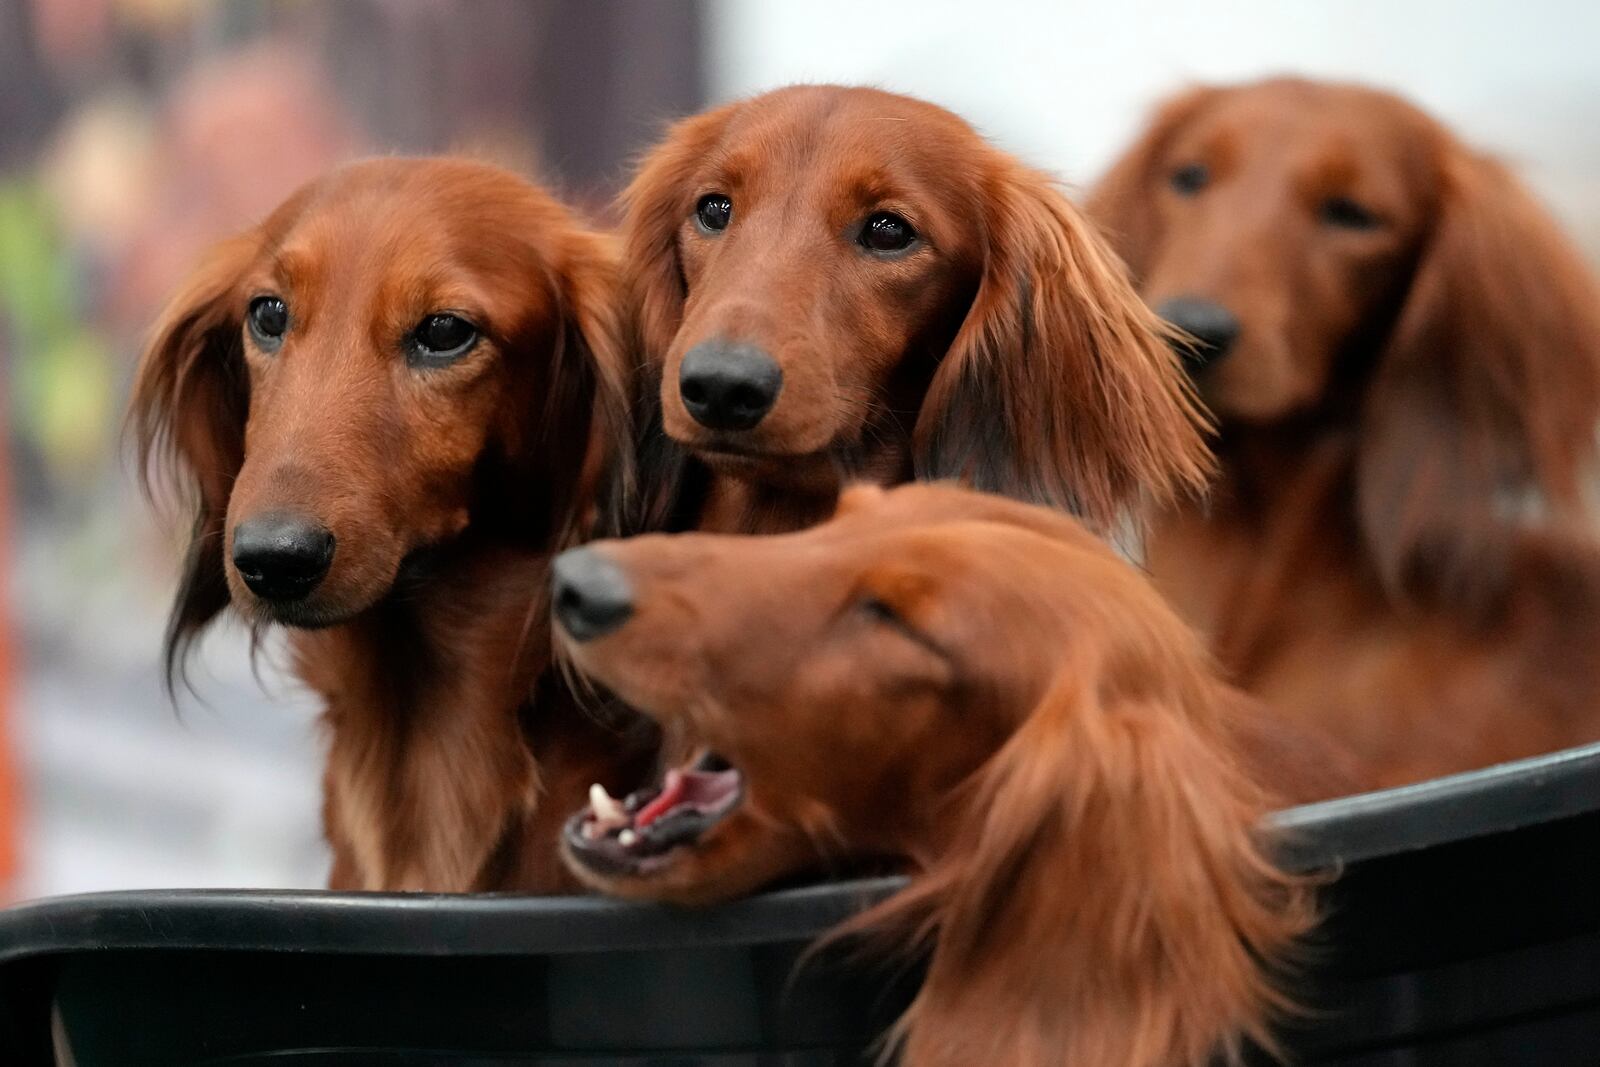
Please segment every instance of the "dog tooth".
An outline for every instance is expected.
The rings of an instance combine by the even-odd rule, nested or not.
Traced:
[[[628,815],[620,802],[609,794],[602,784],[595,783],[590,786],[589,799],[591,808],[596,820],[609,826],[624,825],[628,820]]]
[[[624,847],[630,847],[636,843],[638,839],[638,835],[631,829],[624,829],[618,836],[618,843]]]

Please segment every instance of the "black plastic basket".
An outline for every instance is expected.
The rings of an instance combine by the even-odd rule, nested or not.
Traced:
[[[898,884],[887,879],[785,890],[717,909],[686,911],[593,899],[212,891],[110,893],[41,901],[0,912],[0,1065],[260,1064],[692,1067],[831,1067],[872,1062],[874,1041],[915,992],[916,971],[827,954],[797,968],[802,951],[817,935]],[[1344,870],[1326,897],[1330,914],[1304,996],[1317,1010],[1284,1035],[1294,1062],[1363,1067],[1488,1064],[1587,1067],[1600,1064],[1600,750],[1599,745],[1411,787],[1294,809],[1276,817],[1293,835],[1289,856],[1297,866]]]

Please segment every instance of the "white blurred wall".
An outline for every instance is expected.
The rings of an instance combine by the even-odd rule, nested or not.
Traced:
[[[1236,80],[1286,72],[1364,81],[1399,91],[1452,124],[1468,141],[1512,161],[1595,260],[1600,262],[1600,4],[1590,0],[1209,0],[1118,0],[1112,3],[1030,2],[1023,0],[814,0],[803,4],[713,0],[708,20],[712,96],[720,101],[796,81],[837,81],[872,84],[929,98],[964,115],[999,144],[1081,186],[1094,180],[1139,126],[1153,104],[1170,91],[1197,82]]]

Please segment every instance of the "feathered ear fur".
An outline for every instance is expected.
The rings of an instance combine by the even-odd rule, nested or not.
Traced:
[[[576,229],[566,235],[559,261],[546,268],[558,320],[554,353],[528,361],[541,368],[539,389],[542,405],[537,424],[530,424],[526,413],[513,413],[510,483],[495,492],[502,499],[527,499],[530,488],[543,486],[534,503],[555,522],[549,533],[548,548],[567,547],[591,536],[617,536],[638,487],[630,442],[629,379],[631,371],[625,327],[618,312],[620,276],[617,253],[609,238]]]
[[[1490,608],[1507,581],[1507,531],[1533,513],[1549,519],[1572,518],[1584,509],[1586,480],[1594,473],[1596,421],[1600,416],[1600,293],[1591,274],[1540,207],[1501,166],[1470,154],[1440,132],[1441,177],[1436,218],[1400,312],[1367,391],[1358,446],[1358,505],[1361,528],[1382,580],[1401,603],[1439,595],[1462,609]]]
[[[680,528],[693,508],[694,472],[683,449],[669,440],[663,428],[660,395],[662,362],[681,325],[686,294],[677,245],[678,230],[693,209],[696,191],[685,184],[684,175],[693,174],[739,105],[733,104],[674,123],[662,144],[650,152],[621,198],[624,211],[623,289],[628,318],[625,331],[635,357],[630,390],[640,493],[624,519],[625,533]]]
[[[1166,339],[1167,329],[1137,296],[1120,261],[1045,176],[1004,160],[987,194],[991,220],[982,277],[971,309],[934,377],[914,431],[917,474],[922,478],[950,478],[1018,499],[1067,509],[1104,534],[1114,531],[1132,510],[1201,491],[1212,469],[1203,433],[1207,422]]]
[[[1274,972],[1313,920],[1310,893],[1268,859],[1256,826],[1269,802],[1239,769],[1212,721],[1226,702],[1216,683],[1198,679],[1191,700],[1218,707],[1176,707],[1151,694],[1111,696],[1095,664],[1069,665],[1038,708],[955,801],[953,840],[908,889],[851,925],[856,930],[913,930],[931,953],[926,983],[894,1034],[904,1067],[966,1067],[978,1063],[1018,1067],[1202,1067],[1219,1055],[1237,1062],[1245,1037],[1270,1048],[1267,1020],[1288,1004],[1273,985]]]
[[[229,604],[223,557],[223,531],[230,489],[242,466],[250,386],[240,344],[244,307],[234,288],[259,247],[257,235],[247,234],[219,244],[161,313],[145,349],[133,385],[129,422],[141,475],[148,493],[163,469],[187,490],[197,508],[178,590],[170,613],[164,646],[168,690],[181,674],[184,655],[206,625]]]
[[[1159,216],[1151,207],[1151,195],[1159,179],[1157,169],[1162,166],[1175,134],[1216,97],[1218,90],[1197,87],[1168,100],[1159,107],[1144,132],[1100,179],[1086,201],[1085,210],[1127,265],[1136,280],[1144,275],[1162,238]]]

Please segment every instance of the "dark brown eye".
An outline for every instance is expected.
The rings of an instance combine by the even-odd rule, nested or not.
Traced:
[[[713,193],[702,197],[697,204],[696,218],[703,229],[710,232],[720,232],[726,229],[731,220],[732,202],[728,196],[718,193]]]
[[[466,354],[478,342],[478,331],[471,323],[457,315],[442,313],[426,316],[413,332],[411,338],[412,362],[430,365],[453,361]]]
[[[948,654],[929,634],[914,624],[893,605],[875,595],[867,594],[857,601],[856,608],[871,625],[904,638],[941,659],[948,660]]]
[[[273,295],[255,298],[250,304],[247,315],[248,327],[257,344],[263,351],[274,352],[281,346],[282,337],[290,324],[286,303],[280,298]]]
[[[896,611],[884,601],[876,597],[870,596],[860,601],[859,607],[862,612],[874,621],[885,623],[899,627],[904,625],[903,621]]]
[[[1169,185],[1181,196],[1194,196],[1209,184],[1211,176],[1208,168],[1202,163],[1190,163],[1176,169],[1169,178]]]
[[[917,234],[908,221],[899,215],[889,212],[879,212],[869,216],[862,229],[858,242],[865,248],[876,253],[891,253],[905,250],[916,240]]]
[[[1340,228],[1355,230],[1370,230],[1378,227],[1382,222],[1375,213],[1359,203],[1347,197],[1330,197],[1322,203],[1319,213],[1321,219],[1325,224]]]

